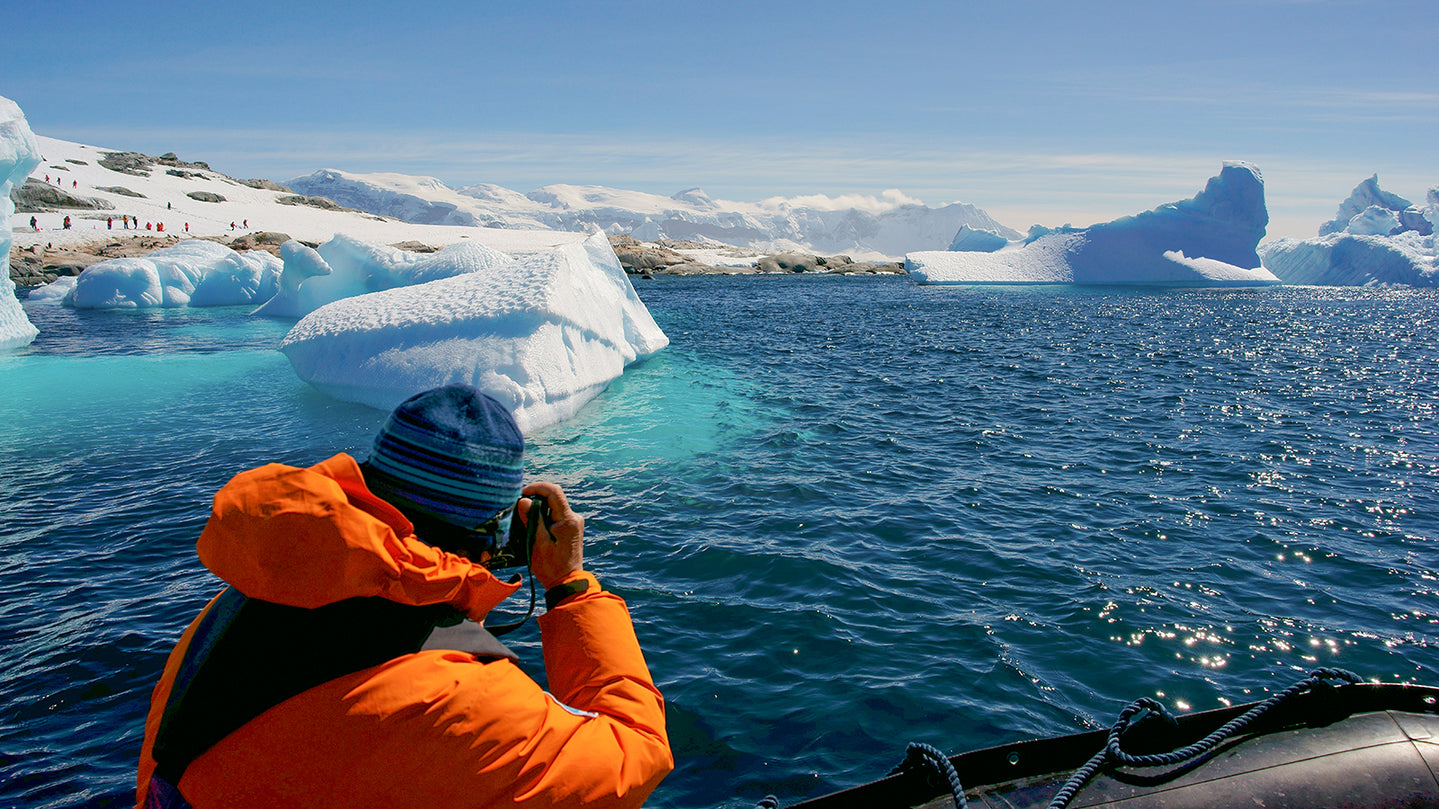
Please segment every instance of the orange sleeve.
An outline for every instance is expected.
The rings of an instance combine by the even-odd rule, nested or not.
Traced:
[[[618,595],[602,591],[592,575],[585,573],[591,585],[587,591],[571,598],[539,618],[549,690],[565,707],[596,714],[576,727],[543,779],[572,785],[587,784],[586,805],[638,807],[674,765],[666,731],[663,699],[654,685],[638,643],[626,605]]]

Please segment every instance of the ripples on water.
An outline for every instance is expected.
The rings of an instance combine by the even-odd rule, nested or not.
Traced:
[[[768,792],[788,801],[883,775],[913,740],[953,751],[1104,724],[1131,698],[1154,695],[1182,711],[1247,700],[1286,686],[1317,665],[1340,665],[1377,680],[1435,682],[1438,450],[1433,292],[1289,288],[1239,291],[917,287],[900,278],[662,278],[636,287],[674,343],[628,373],[576,419],[532,437],[530,474],[560,480],[590,517],[592,567],[630,602],[652,670],[667,698],[679,767],[650,801],[655,807],[748,806]],[[150,689],[176,635],[216,586],[192,556],[211,493],[234,472],[265,461],[310,464],[341,450],[362,454],[384,414],[322,398],[298,382],[274,347],[285,326],[235,312],[85,313],[30,306],[43,335],[31,349],[0,361],[0,639],[0,802],[39,806],[126,804]],[[531,660],[539,650],[532,634],[516,645]]]

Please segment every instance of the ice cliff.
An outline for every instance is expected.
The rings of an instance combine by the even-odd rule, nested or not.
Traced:
[[[1033,239],[995,249],[996,241],[981,234],[957,233],[954,243],[964,251],[920,251],[906,255],[906,267],[917,281],[932,284],[1025,284],[1029,283],[1165,285],[1174,286],[1235,286],[1277,284],[1280,280],[1262,266],[1256,249],[1268,223],[1262,177],[1255,167],[1242,163],[1226,163],[1195,197],[1087,228],[1045,232],[1041,229]]]
[[[1286,238],[1266,243],[1259,248],[1266,267],[1286,283],[1328,286],[1388,286],[1439,287],[1439,259],[1435,231],[1439,223],[1439,187],[1429,189],[1425,207],[1414,205],[1407,200],[1379,188],[1377,174],[1360,183],[1339,207],[1336,217],[1320,226],[1318,237],[1304,240]]]
[[[0,247],[8,262],[13,241],[9,224],[14,208],[10,193],[13,188],[23,184],[27,175],[40,163],[40,151],[35,137],[18,105],[8,98],[0,97],[0,221],[6,225],[0,232]],[[7,273],[0,283],[0,351],[30,345],[38,332],[25,313],[15,294],[15,285]]]

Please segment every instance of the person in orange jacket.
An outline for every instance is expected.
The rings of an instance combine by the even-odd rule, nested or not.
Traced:
[[[391,413],[364,465],[343,453],[308,468],[271,464],[239,474],[219,491],[197,548],[202,563],[228,584],[185,630],[153,693],[138,770],[137,806],[153,809],[234,807],[639,807],[673,766],[661,696],[648,673],[625,603],[583,569],[583,521],[554,482],[522,483],[523,439],[509,412],[495,400],[470,387],[454,385],[418,394]],[[545,589],[546,611],[539,619],[548,693],[520,670],[511,652],[481,624],[489,611],[520,586],[520,576],[504,582],[484,566],[501,546],[510,509],[533,538],[530,570]]]

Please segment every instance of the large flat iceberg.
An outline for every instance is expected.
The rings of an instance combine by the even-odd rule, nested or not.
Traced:
[[[596,234],[585,241],[501,262],[482,270],[343,299],[324,305],[301,319],[280,345],[300,377],[330,396],[388,410],[416,392],[447,383],[462,382],[478,386],[510,407],[522,429],[533,430],[568,418],[621,374],[626,365],[663,349],[669,342],[639,299],[603,234]]]
[[[1262,244],[1260,250],[1265,265],[1286,283],[1325,286],[1386,286],[1439,287],[1439,248],[1434,231],[1439,228],[1439,187],[1429,189],[1425,207],[1414,206],[1406,199],[1379,189],[1377,174],[1360,183],[1340,206],[1336,218],[1320,226],[1318,237],[1304,240],[1285,238]]]
[[[905,267],[918,282],[932,284],[1094,284],[1196,286],[1238,286],[1279,284],[1279,279],[1262,267],[1256,249],[1268,223],[1262,177],[1255,167],[1241,163],[1225,163],[1219,175],[1210,179],[1203,191],[1191,199],[1164,205],[1149,211],[1079,230],[1053,232],[994,251],[926,251],[907,254]]]
[[[9,224],[15,209],[9,192],[17,185],[22,185],[29,172],[38,166],[41,158],[37,141],[18,105],[8,98],[0,97],[0,221],[6,225],[0,232],[0,247],[8,265],[13,236]],[[0,351],[30,345],[38,332],[25,313],[15,294],[15,285],[7,272],[0,284]]]

